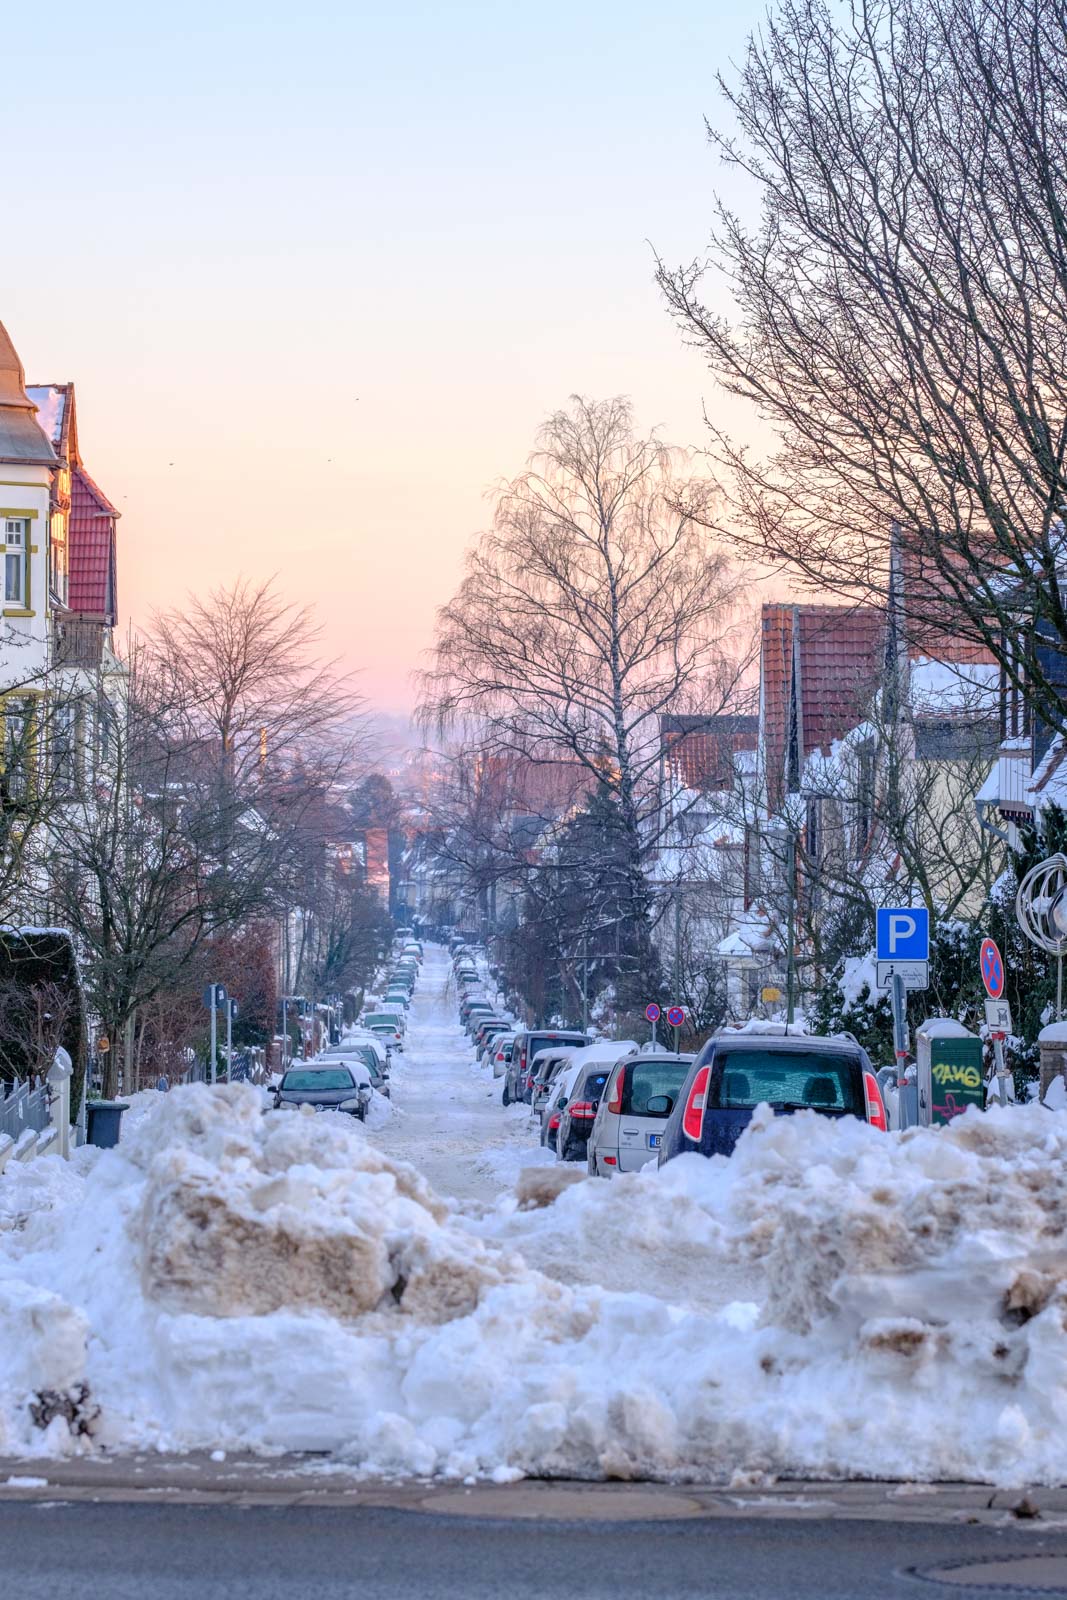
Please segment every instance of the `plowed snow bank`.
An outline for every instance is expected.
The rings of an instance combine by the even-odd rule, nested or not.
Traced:
[[[688,1156],[660,1171],[567,1189],[548,1208],[498,1219],[474,1238],[409,1167],[378,1154],[359,1127],[339,1118],[263,1112],[256,1090],[184,1088],[161,1098],[119,1150],[69,1168],[51,1160],[0,1179],[0,1449],[44,1454],[84,1446],[83,1429],[107,1446],[325,1448],[372,1471],[727,1477],[737,1468],[813,1474],[1067,1482],[1067,1251],[1067,1120],[1037,1107],[965,1116],[947,1130],[888,1137],[857,1123],[759,1115],[730,1163]],[[577,1252],[597,1250],[616,1281],[643,1282],[642,1261],[659,1260],[662,1296],[566,1286],[524,1265],[522,1248],[538,1256],[549,1233]],[[689,1304],[693,1282],[761,1263],[767,1302],[705,1313]]]

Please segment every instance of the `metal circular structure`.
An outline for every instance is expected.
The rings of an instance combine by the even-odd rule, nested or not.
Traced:
[[[651,1023],[657,1022],[661,1016],[661,1009],[659,1005],[654,1002],[650,1002],[645,1009],[645,1017]]]
[[[1029,940],[1047,953],[1061,957],[1067,953],[1067,856],[1059,853],[1031,868],[1020,883],[1016,899],[1016,916],[1022,930]]]

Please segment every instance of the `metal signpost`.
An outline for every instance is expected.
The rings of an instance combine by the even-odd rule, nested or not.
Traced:
[[[215,1085],[217,1078],[217,1009],[227,1005],[228,999],[227,991],[224,985],[211,983],[204,987],[203,999],[210,1012],[210,1051],[211,1083]]]
[[[986,1003],[986,1016],[993,1044],[1000,1104],[1008,1105],[1007,1084],[1008,1075],[1004,1055],[1004,1040],[1010,1027],[1010,1007],[1002,1000],[1005,983],[1004,963],[996,943],[988,937],[983,940],[980,952],[980,967],[982,979],[989,999]]]
[[[232,1046],[232,1025],[238,1014],[238,1002],[231,998],[228,1002],[226,1008],[226,1024],[227,1080],[232,1082],[232,1063],[233,1059]]]
[[[929,911],[924,907],[879,908],[876,915],[876,981],[878,988],[889,988],[893,1020],[894,1046],[898,1075],[902,1077],[909,1050],[906,1004],[907,990],[925,989],[928,983],[929,943]]]
[[[662,1014],[660,1006],[654,1002],[650,1002],[645,1009],[645,1017],[651,1025],[651,1042],[654,1047],[656,1043],[656,1025]]]
[[[667,1021],[674,1030],[674,1053],[679,1054],[679,1031],[686,1021],[686,1013],[683,1007],[674,1005],[667,1009]]]

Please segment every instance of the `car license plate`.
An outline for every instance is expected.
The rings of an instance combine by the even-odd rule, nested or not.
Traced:
[[[662,1135],[658,1133],[648,1134],[648,1144],[650,1149],[656,1149],[660,1147],[661,1143]]]

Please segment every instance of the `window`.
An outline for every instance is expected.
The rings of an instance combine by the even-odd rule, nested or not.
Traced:
[[[51,718],[51,741],[53,777],[57,784],[66,789],[73,787],[77,772],[78,738],[78,708],[71,702],[54,705]]]
[[[22,518],[5,517],[4,521],[5,537],[5,605],[22,608],[27,606],[27,560],[29,541],[29,520]]]
[[[776,1051],[770,1047],[765,1049],[730,1049],[721,1053],[714,1064],[722,1070],[713,1074],[712,1103],[716,1108],[752,1108],[764,1100],[773,1105],[805,1107],[826,1111],[859,1112],[861,1102],[859,1060],[836,1053],[813,1051]]]
[[[66,606],[68,599],[67,524],[65,513],[57,511],[52,516],[50,522],[49,551],[49,584],[50,592],[59,603]]]
[[[677,1099],[690,1068],[690,1062],[662,1062],[639,1060],[625,1070],[629,1081],[623,1092],[623,1114],[666,1118],[667,1111],[649,1112],[647,1102],[654,1097],[668,1096],[673,1104]]]
[[[27,793],[32,757],[31,720],[22,703],[6,702],[3,706],[3,767],[4,789],[8,798],[23,796]]]

